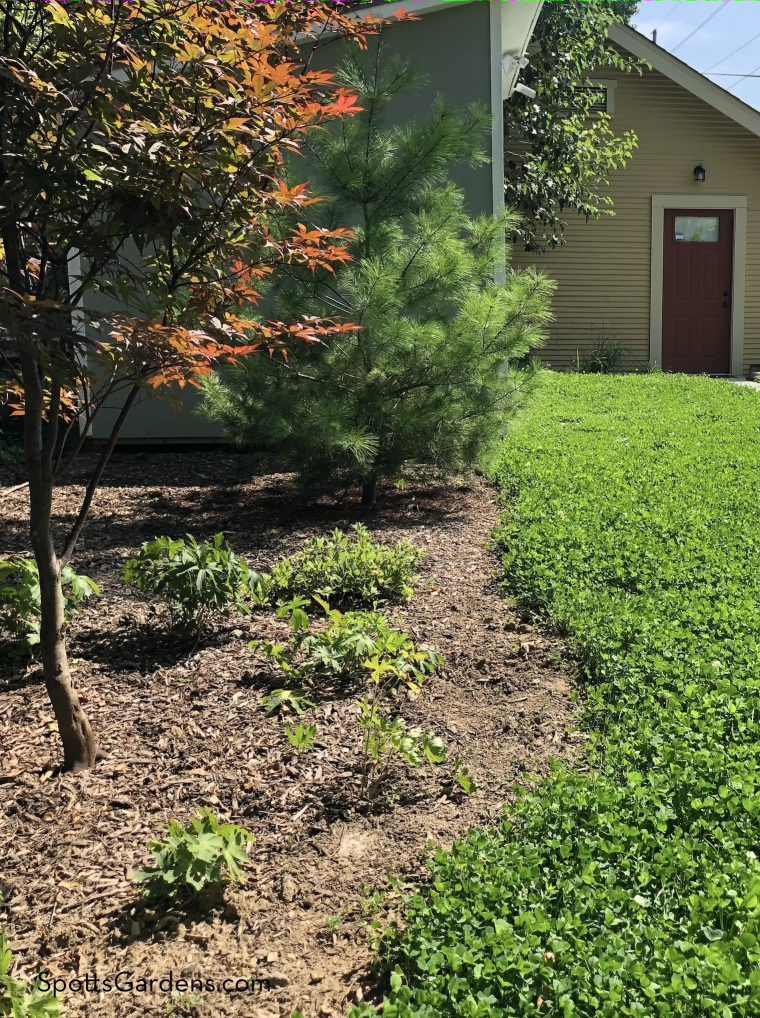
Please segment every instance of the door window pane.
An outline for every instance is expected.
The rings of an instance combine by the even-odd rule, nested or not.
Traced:
[[[675,218],[675,240],[683,242],[717,242],[719,238],[719,216],[677,216]]]

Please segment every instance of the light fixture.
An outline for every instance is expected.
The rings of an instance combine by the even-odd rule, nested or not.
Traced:
[[[704,183],[706,180],[706,169],[701,163],[695,166],[693,171],[694,181],[697,183]]]
[[[528,86],[517,82],[517,79],[521,70],[528,66],[529,60],[526,55],[519,56],[519,58],[509,54],[504,54],[502,60],[502,64],[506,94],[507,99],[515,91],[527,96],[529,99],[536,99],[536,91]]]
[[[509,76],[517,75],[519,71],[525,68],[529,63],[528,57],[524,55],[518,58],[509,54],[504,54],[502,60],[503,69],[505,74]]]

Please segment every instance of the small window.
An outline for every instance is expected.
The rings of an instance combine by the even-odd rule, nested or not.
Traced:
[[[700,242],[714,243],[719,241],[719,216],[675,216],[675,241],[694,243]]]

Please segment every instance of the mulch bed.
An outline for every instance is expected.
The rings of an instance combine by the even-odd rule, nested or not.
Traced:
[[[365,515],[344,502],[303,503],[289,476],[273,475],[248,481],[242,458],[221,449],[210,453],[125,453],[114,458],[83,539],[76,567],[100,583],[104,592],[77,617],[70,640],[76,684],[107,755],[94,771],[79,776],[55,774],[59,752],[52,714],[34,668],[0,668],[0,919],[9,928],[19,972],[30,974],[42,966],[61,978],[133,972],[132,981],[165,976],[217,979],[253,976],[270,984],[254,992],[68,992],[66,1013],[93,1016],[289,1016],[298,1007],[306,1017],[345,1015],[351,1005],[378,992],[378,978],[371,970],[374,923],[386,922],[404,890],[424,880],[430,845],[449,846],[473,827],[495,823],[525,776],[546,773],[550,758],[576,758],[583,738],[573,732],[572,670],[558,641],[504,603],[493,576],[499,564],[487,547],[499,513],[494,491],[481,480],[448,488],[422,485],[389,493],[377,513]],[[145,540],[160,534],[208,536],[222,529],[235,549],[259,569],[300,548],[308,537],[362,520],[380,540],[410,539],[426,550],[419,591],[410,606],[389,613],[411,635],[444,653],[447,665],[414,700],[400,697],[397,707],[409,723],[440,735],[476,776],[478,793],[469,798],[449,786],[450,769],[394,770],[385,795],[369,807],[359,801],[357,698],[337,695],[312,711],[322,743],[313,753],[297,754],[284,736],[282,719],[265,717],[259,698],[273,683],[247,646],[250,640],[283,633],[271,613],[223,620],[196,647],[179,646],[168,636],[163,608],[139,601],[119,580],[124,559]],[[140,905],[131,872],[148,861],[146,842],[163,834],[171,817],[186,820],[202,805],[245,826],[256,836],[245,886],[228,891],[226,909],[205,917],[147,914]],[[2,553],[26,550],[26,498],[23,492],[2,500]],[[81,492],[76,475],[56,496],[56,518],[62,530],[72,518]]]

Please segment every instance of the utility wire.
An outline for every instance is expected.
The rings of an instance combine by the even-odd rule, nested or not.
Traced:
[[[757,76],[757,72],[760,71],[760,64],[749,73],[743,75],[736,81],[732,83],[730,87],[733,89],[734,88],[743,81],[748,78],[751,78]]]
[[[760,37],[760,31],[746,42],[742,44],[734,50],[714,63],[714,64],[701,73],[707,73],[730,58]]]
[[[663,19],[654,27],[653,31],[658,31],[659,29],[671,15],[681,8],[677,0],[671,0],[671,5],[670,9]]]
[[[722,76],[737,77],[739,72],[700,72],[712,76]],[[760,74],[754,73],[756,71],[760,70],[760,67],[754,69],[754,71],[743,75],[739,78],[739,81],[745,78],[760,78]]]
[[[687,42],[711,20],[727,6],[729,0],[722,0],[719,6],[715,9],[684,38],[674,47],[669,50],[672,54]]]

